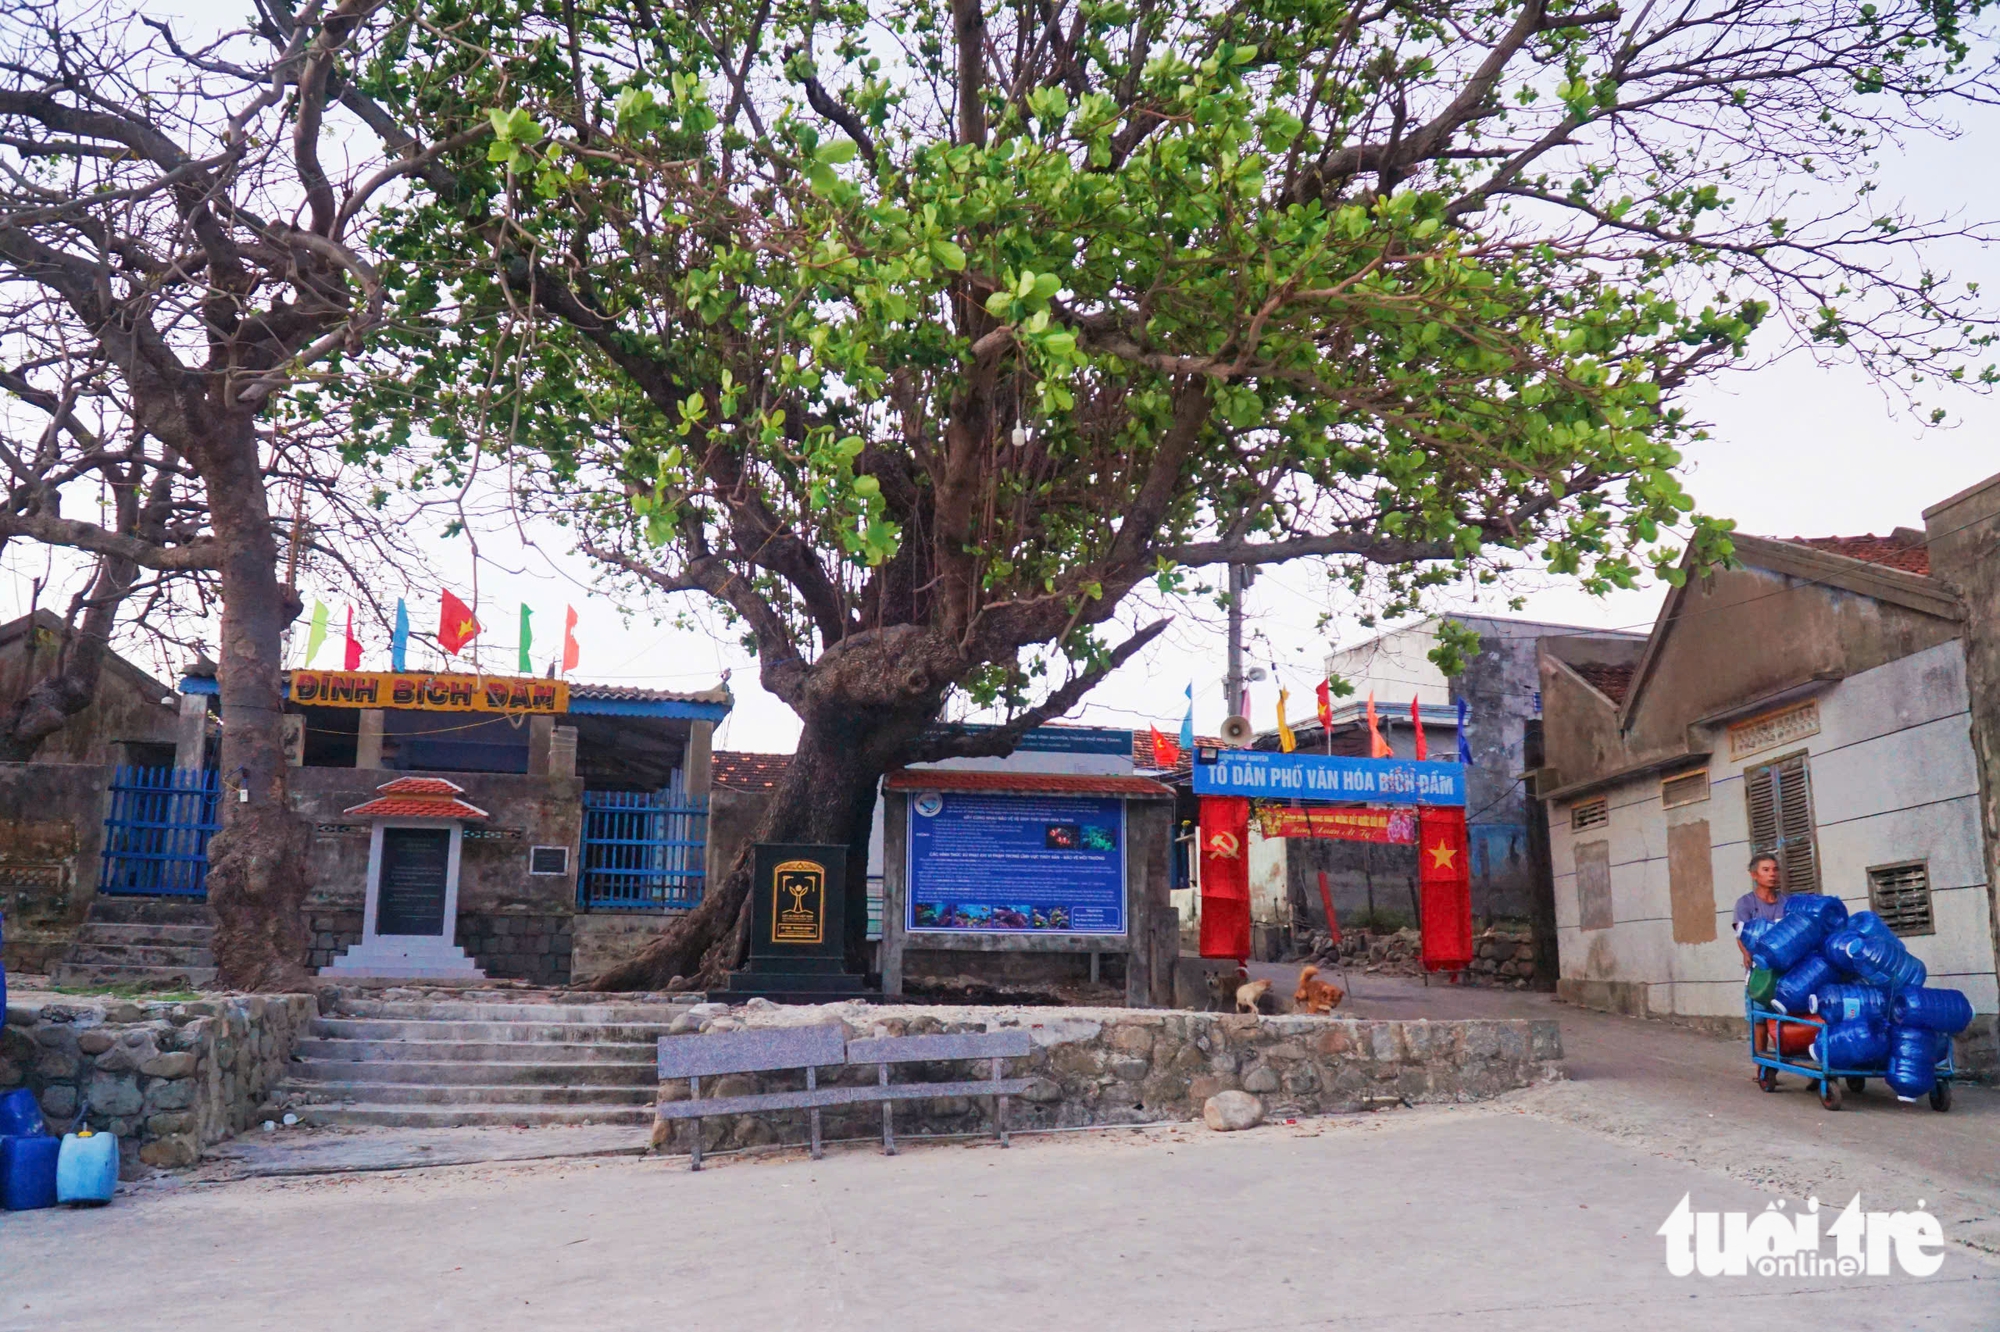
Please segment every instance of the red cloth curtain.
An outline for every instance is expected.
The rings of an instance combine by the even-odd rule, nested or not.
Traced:
[[[1419,812],[1418,842],[1422,964],[1429,971],[1453,971],[1465,969],[1472,959],[1469,850],[1465,810],[1461,807],[1422,807]]]
[[[1250,805],[1248,798],[1203,796],[1200,801],[1201,912],[1199,949],[1201,957],[1247,960],[1251,950],[1250,910],[1247,863]]]

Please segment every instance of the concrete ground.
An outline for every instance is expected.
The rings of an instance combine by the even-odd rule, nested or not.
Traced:
[[[0,1329],[95,1328],[646,1329],[911,1328],[1263,1329],[1447,1327],[1471,1318],[1490,1329],[1762,1329],[1785,1325],[1971,1328],[2000,1326],[2000,1094],[1968,1087],[1948,1116],[1869,1093],[1830,1115],[1801,1089],[1761,1094],[1738,1045],[1660,1024],[1577,1012],[1530,993],[1424,988],[1403,979],[1356,977],[1353,1011],[1362,1016],[1558,1015],[1575,1080],[1476,1106],[1390,1111],[1217,1135],[1197,1127],[1020,1137],[1010,1152],[987,1142],[915,1145],[889,1160],[862,1146],[836,1148],[819,1164],[798,1155],[725,1158],[696,1175],[680,1160],[611,1157],[138,1187],[101,1212],[0,1213]],[[1656,1230],[1685,1193],[1696,1209],[1760,1211],[1775,1195],[1842,1205],[1857,1188],[1871,1211],[1928,1207],[1952,1241],[1942,1271],[1928,1278],[1672,1278]]]

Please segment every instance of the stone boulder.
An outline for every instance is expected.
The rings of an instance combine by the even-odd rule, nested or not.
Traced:
[[[1203,1106],[1203,1118],[1209,1129],[1217,1131],[1233,1131],[1252,1128],[1264,1120],[1264,1106],[1258,1097],[1248,1092],[1237,1090],[1226,1090],[1209,1097]]]

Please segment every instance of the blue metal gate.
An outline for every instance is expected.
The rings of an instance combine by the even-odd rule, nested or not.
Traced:
[[[110,811],[106,821],[99,891],[114,894],[204,898],[208,842],[219,826],[219,774],[214,770],[122,767],[115,769],[110,787]]]
[[[583,798],[584,826],[578,888],[578,905],[585,910],[652,910],[692,908],[703,899],[708,803],[676,786],[656,792],[585,791]]]

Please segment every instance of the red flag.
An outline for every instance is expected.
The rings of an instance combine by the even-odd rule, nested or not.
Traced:
[[[448,655],[455,655],[480,632],[482,627],[469,607],[454,594],[447,590],[443,592],[438,636],[439,644]]]
[[[1367,700],[1366,713],[1370,739],[1370,756],[1374,758],[1393,758],[1393,750],[1382,734],[1379,728],[1373,691],[1371,691]]]
[[[1177,744],[1154,727],[1149,726],[1153,755],[1153,767],[1163,770],[1171,770],[1178,767],[1180,756]]]
[[[1420,807],[1418,841],[1422,962],[1427,971],[1462,970],[1472,961],[1469,848],[1464,807]]]
[[[1427,757],[1427,743],[1421,713],[1419,700],[1413,697],[1411,709],[1415,738],[1415,758],[1419,761],[1425,761]]]
[[[1332,720],[1331,693],[1329,680],[1323,678],[1316,687],[1317,715],[1323,730],[1330,731]]]
[[[1200,801],[1200,956],[1248,961],[1251,940],[1247,861],[1249,826],[1249,802],[1247,798],[1203,796]]]
[[[361,648],[354,634],[353,613],[351,606],[347,608],[345,634],[344,668],[351,671],[359,668],[361,664]]]
[[[1336,945],[1344,941],[1332,900],[1326,871],[1320,869],[1317,873],[1319,890],[1327,922],[1329,935]]]
[[[577,666],[580,656],[580,648],[573,632],[578,622],[578,616],[574,608],[566,606],[566,615],[561,669],[565,674]]]

